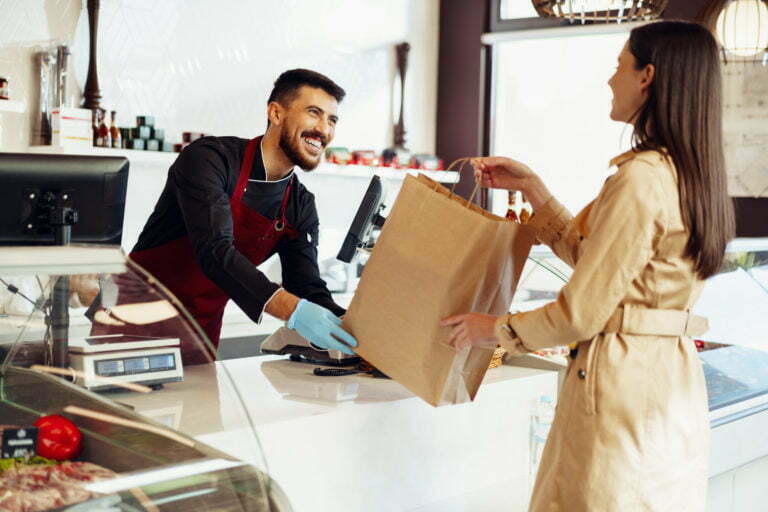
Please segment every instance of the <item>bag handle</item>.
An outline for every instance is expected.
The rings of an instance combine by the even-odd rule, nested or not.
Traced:
[[[459,175],[459,181],[454,182],[450,190],[451,194],[455,195],[455,189],[461,178],[463,171],[467,164],[472,162],[473,158],[469,157],[465,157],[454,160],[447,168],[446,171],[450,171],[457,165],[459,165],[458,173]],[[469,197],[466,201],[466,207],[472,202],[480,187],[480,183],[476,180],[474,189]]]

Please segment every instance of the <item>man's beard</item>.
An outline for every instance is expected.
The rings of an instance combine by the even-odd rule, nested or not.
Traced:
[[[299,147],[301,143],[301,136],[298,141],[291,138],[285,126],[280,132],[279,146],[291,162],[306,171],[310,171],[316,168],[320,161],[320,157],[316,160],[311,160],[303,156]]]

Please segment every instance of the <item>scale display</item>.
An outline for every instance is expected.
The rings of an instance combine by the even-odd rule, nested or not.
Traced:
[[[117,359],[101,360],[95,362],[95,373],[101,376],[110,377],[162,371],[167,371],[176,369],[176,359],[173,353],[134,357],[126,357]]]

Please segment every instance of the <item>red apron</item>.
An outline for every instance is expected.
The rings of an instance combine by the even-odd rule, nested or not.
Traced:
[[[189,236],[179,238],[160,246],[130,253],[130,258],[139,264],[166,286],[184,305],[207,335],[214,347],[218,346],[224,310],[229,298],[225,292],[205,276],[195,257]],[[299,233],[288,224],[285,215],[287,206],[295,180],[292,175],[286,188],[277,219],[268,219],[250,208],[241,201],[246,189],[256,149],[262,137],[258,137],[248,142],[237,183],[230,201],[232,216],[235,248],[255,266],[264,262],[284,235],[294,239]],[[182,353],[185,364],[206,363],[209,359],[191,339],[182,339]],[[152,328],[145,326],[143,330],[146,334],[155,335]]]

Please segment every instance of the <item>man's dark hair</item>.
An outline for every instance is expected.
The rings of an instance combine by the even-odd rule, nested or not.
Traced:
[[[285,106],[289,105],[297,95],[299,90],[303,86],[308,86],[321,89],[336,99],[337,102],[341,103],[346,94],[344,90],[329,78],[324,75],[314,71],[306,69],[292,69],[281,74],[274,83],[274,87],[268,99],[268,103],[276,101]]]

